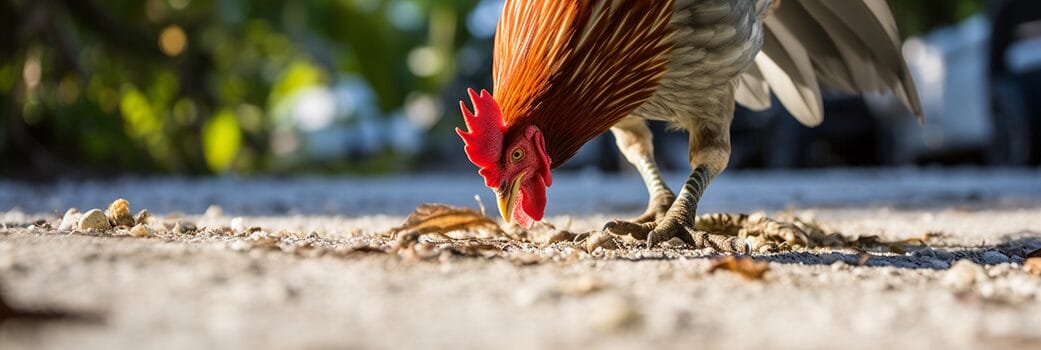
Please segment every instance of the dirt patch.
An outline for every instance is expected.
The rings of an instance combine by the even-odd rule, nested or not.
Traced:
[[[940,347],[1024,346],[1041,338],[1041,282],[1030,261],[1041,240],[1031,229],[1039,223],[1039,209],[980,212],[941,210],[899,212],[859,210],[772,213],[768,222],[755,215],[706,216],[702,223],[744,239],[760,241],[768,248],[740,258],[670,242],[668,247],[647,249],[637,239],[601,235],[594,229],[607,218],[590,216],[548,219],[555,224],[523,232],[499,227],[475,210],[430,206],[410,218],[343,218],[314,216],[228,217],[216,206],[203,215],[140,214],[127,221],[132,202],[108,209],[107,229],[65,225],[65,216],[5,213],[0,235],[0,279],[8,305],[17,310],[57,310],[73,314],[103,315],[102,322],[77,322],[59,318],[50,322],[11,321],[0,327],[0,348],[39,348],[214,347],[225,348],[561,348],[584,347],[607,348],[702,346],[731,348]],[[802,235],[779,229],[797,227]]]

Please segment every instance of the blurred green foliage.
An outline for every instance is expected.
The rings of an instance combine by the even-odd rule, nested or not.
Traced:
[[[280,118],[274,110],[303,88],[327,85],[344,74],[356,74],[366,79],[374,93],[379,111],[387,113],[400,109],[410,92],[437,93],[454,76],[452,59],[467,34],[463,21],[478,0],[321,0],[317,1],[225,0],[7,0],[0,3],[0,49],[0,94],[4,95],[0,145],[4,161],[38,171],[63,171],[76,168],[174,172],[193,174],[230,171],[246,173],[269,169],[271,160],[270,137]],[[444,62],[441,69],[419,75],[409,70],[407,59],[418,47]]]
[[[460,64],[461,48],[472,42],[482,55],[490,55],[489,38],[473,39],[466,20],[480,0],[316,0],[312,1],[240,0],[0,0],[0,114],[6,122],[0,124],[0,160],[6,165],[0,174],[50,175],[125,171],[199,174],[229,172],[240,173],[300,169],[279,164],[279,145],[292,143],[279,134],[294,96],[312,87],[326,87],[356,75],[372,90],[374,108],[383,119],[404,109],[407,101],[428,101],[416,105],[443,114],[455,111],[415,96],[434,96],[434,101],[458,98],[460,91],[441,92],[461,80],[486,80],[490,66],[485,59]],[[905,34],[918,34],[938,25],[951,23],[981,9],[982,0],[892,0]],[[362,159],[346,160],[327,168],[339,171],[390,171],[408,157],[395,150],[383,148]],[[474,67],[483,77],[460,77],[458,66],[475,62],[489,66]]]
[[[901,35],[905,37],[923,34],[932,29],[940,26],[953,24],[972,15],[985,10],[986,0],[888,0],[901,31]]]

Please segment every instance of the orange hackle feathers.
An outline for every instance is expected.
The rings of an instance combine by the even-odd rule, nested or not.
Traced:
[[[504,123],[500,108],[489,92],[482,90],[479,95],[472,89],[467,90],[474,108],[473,112],[467,109],[465,102],[460,101],[460,107],[464,116],[464,120],[468,130],[464,131],[459,128],[455,130],[465,143],[464,150],[471,162],[480,168],[479,172],[484,178],[488,187],[496,187],[500,185],[501,177],[497,164],[502,154],[504,136],[507,128]]]
[[[495,98],[501,108],[503,120],[507,128],[506,140],[511,140],[524,131],[526,125],[535,125],[544,133],[547,151],[555,168],[573,156],[580,146],[608,129],[652,96],[666,68],[668,54],[671,49],[669,23],[673,13],[673,0],[507,0],[496,32],[493,71]]]

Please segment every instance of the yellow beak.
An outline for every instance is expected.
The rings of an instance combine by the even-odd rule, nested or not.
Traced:
[[[514,180],[506,192],[496,191],[497,197],[497,202],[500,213],[501,216],[506,223],[511,223],[512,214],[515,206],[515,200],[520,188],[521,179],[522,181],[524,174],[522,171]]]

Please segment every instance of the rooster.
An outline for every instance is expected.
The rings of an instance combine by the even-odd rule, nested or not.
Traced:
[[[611,233],[645,239],[649,248],[676,237],[699,248],[710,246],[729,251],[746,251],[748,246],[732,237],[694,230],[697,205],[708,183],[726,169],[731,151],[730,129],[736,102],[757,111],[770,107],[772,92],[800,123],[813,127],[823,122],[820,83],[850,93],[873,91],[892,93],[920,118],[921,112],[915,89],[901,54],[896,24],[885,0],[506,0],[495,38],[493,68],[494,92],[468,90],[473,110],[460,103],[467,130],[457,129],[468,157],[495,194],[502,219],[528,228],[543,218],[547,189],[552,183],[551,170],[565,163],[585,143],[610,129],[623,156],[637,168],[649,192],[649,204],[644,214],[631,221],[611,221],[604,228]],[[667,185],[654,161],[651,135],[644,120],[660,120],[689,133],[689,159],[692,171],[677,196]]]

